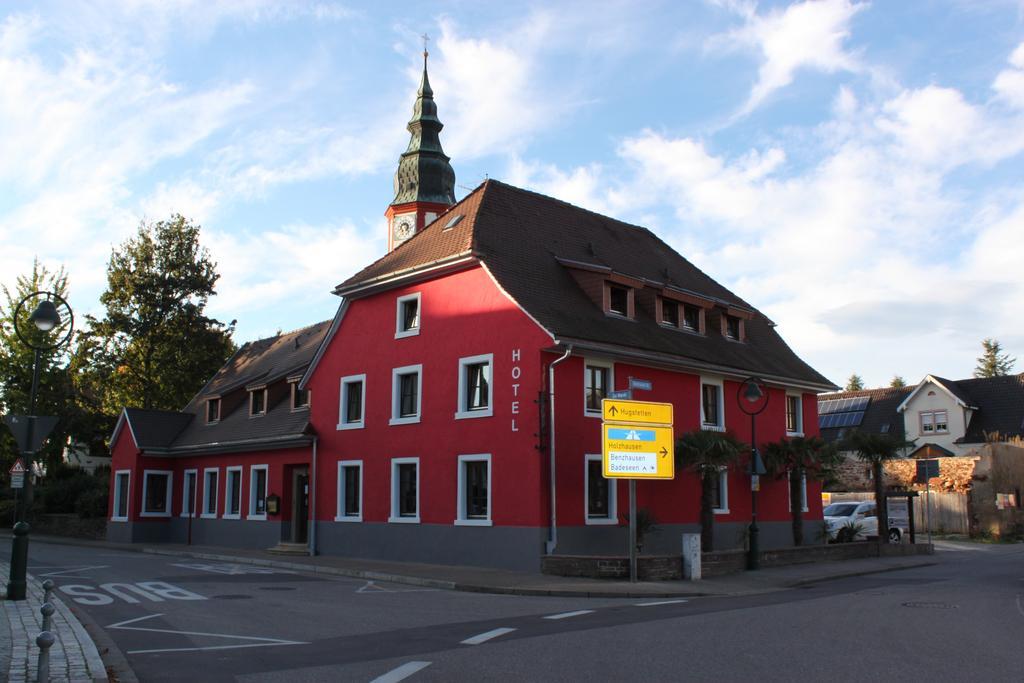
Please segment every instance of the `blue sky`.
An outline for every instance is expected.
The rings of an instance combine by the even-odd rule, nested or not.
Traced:
[[[958,378],[970,375],[983,337],[995,337],[1024,364],[1024,3],[1007,1],[758,3],[726,0],[701,2],[359,3],[252,0],[136,0],[121,3],[7,2],[0,11],[0,280],[7,285],[38,256],[48,265],[68,268],[75,311],[98,313],[109,251],[140,223],[179,212],[198,222],[223,276],[209,311],[223,320],[237,319],[240,342],[329,318],[337,305],[331,287],[384,252],[384,216],[418,78],[422,33],[430,34],[431,78],[461,196],[489,175],[651,228],[689,259],[768,315],[796,351],[837,384],[856,371],[871,385],[885,385],[895,373],[915,382],[928,372]]]

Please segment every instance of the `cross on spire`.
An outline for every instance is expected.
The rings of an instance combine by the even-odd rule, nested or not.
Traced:
[[[428,43],[430,39],[429,34],[423,33],[421,37],[423,41],[423,51],[424,61],[425,65],[429,53],[428,50]]]

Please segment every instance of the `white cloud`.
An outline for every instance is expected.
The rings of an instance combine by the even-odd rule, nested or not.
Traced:
[[[858,71],[862,68],[857,57],[845,49],[844,44],[850,35],[850,22],[855,15],[868,5],[861,3],[856,4],[846,0],[806,0],[765,14],[758,14],[751,4],[730,2],[725,4],[726,8],[744,18],[744,26],[708,39],[707,46],[713,50],[729,50],[744,47],[757,51],[761,58],[757,81],[736,116],[746,115],[758,107],[774,92],[790,84],[799,70],[804,69],[832,73],[839,71]]]

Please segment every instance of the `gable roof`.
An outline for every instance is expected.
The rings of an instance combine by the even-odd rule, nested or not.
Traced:
[[[301,375],[316,352],[330,325],[329,319],[307,327],[244,344],[213,377],[182,411],[163,411],[125,408],[111,438],[111,445],[115,442],[124,424],[128,424],[139,448],[152,453],[170,455],[298,446],[310,443],[312,439],[308,410],[291,411],[290,396],[286,396],[267,406],[266,414],[257,418],[250,418],[247,410],[248,402],[243,398],[236,409],[225,412],[217,423],[207,424],[205,414],[207,399],[225,396],[231,393]]]
[[[352,298],[378,290],[397,278],[404,279],[449,265],[484,263],[497,282],[533,319],[560,342],[599,345],[612,349],[639,349],[668,359],[794,382],[826,391],[836,386],[796,356],[774,329],[774,324],[748,304],[686,260],[649,230],[592,212],[559,200],[490,179],[404,243],[337,286],[334,293]],[[697,296],[726,308],[748,312],[747,341],[739,344],[714,333],[699,336],[660,326],[654,318],[619,319],[606,315],[578,285],[566,263],[575,263],[596,271],[613,272],[656,288],[666,287]]]
[[[882,424],[890,424],[890,434],[903,437],[903,412],[910,399],[930,378],[947,390],[961,405],[973,409],[966,433],[955,441],[959,443],[984,443],[988,434],[999,433],[1003,438],[1024,436],[1024,373],[990,378],[973,378],[954,381],[929,375],[916,387],[887,388],[819,395],[819,402],[838,398],[871,397],[859,429],[879,434]],[[821,436],[829,441],[838,440],[840,428],[821,428]]]
[[[929,374],[921,381],[898,407],[898,411],[902,412],[906,409],[913,398],[926,386],[930,384],[937,386],[948,394],[960,407],[972,409],[977,407],[971,401],[971,399],[958,382],[950,380]]]

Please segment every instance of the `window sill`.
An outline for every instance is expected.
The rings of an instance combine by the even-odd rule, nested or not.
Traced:
[[[217,515],[214,513],[202,513],[200,516],[201,519],[216,519]]]
[[[226,514],[222,515],[222,519],[231,520],[240,520],[241,518],[240,512],[239,514]]]
[[[609,310],[604,312],[607,317],[625,321],[636,322],[636,318],[631,318],[627,315],[612,311]]]
[[[787,438],[788,437],[804,437],[805,433],[801,431],[792,432],[788,431],[786,433]]]
[[[420,422],[420,417],[421,416],[417,415],[412,417],[406,417],[392,418],[388,421],[390,426],[394,426],[408,424],[415,424]]]
[[[251,514],[246,516],[246,520],[253,521],[267,521],[267,514]]]
[[[307,411],[309,410],[309,406],[307,404],[306,406],[292,407],[291,410],[292,413],[298,412],[306,410]]]
[[[388,518],[388,523],[407,524],[420,524],[420,518],[418,515],[414,517],[395,517],[393,516]]]
[[[110,520],[112,522],[127,522],[129,521],[127,517],[111,517]]]
[[[729,514],[730,510],[728,508],[720,509],[722,508],[717,508],[712,511],[716,515],[722,515]]]
[[[212,426],[218,424],[219,424],[220,420],[216,420],[210,421],[205,422],[206,426]]]
[[[354,516],[336,516],[334,519],[335,522],[363,522],[362,514]]]
[[[618,519],[610,517],[592,518],[587,517],[585,521],[585,525],[602,526],[609,526],[618,524]]]
[[[251,414],[249,416],[250,419],[265,417],[266,413],[264,411],[263,413]]]
[[[365,427],[365,423],[362,421],[357,422],[345,423],[340,423],[336,425],[336,430],[345,430],[362,429]]]
[[[419,327],[414,329],[405,331],[400,331],[395,333],[395,339],[408,338],[406,337],[418,336],[420,332]]]
[[[142,512],[138,516],[145,518],[169,518],[172,516],[170,512]]]
[[[702,430],[707,431],[725,432],[726,430],[725,426],[717,425],[703,424],[701,428]]]
[[[187,519],[190,517],[194,519],[201,517],[202,516],[198,513],[194,513],[190,515],[186,512],[184,512],[179,515],[183,519]]]
[[[457,519],[452,523],[456,526],[472,526],[489,527],[493,525],[493,522],[489,519]]]
[[[465,411],[460,411],[455,413],[454,418],[458,420],[463,419],[469,419],[491,417],[493,416],[493,408],[487,408],[489,409]]]
[[[586,417],[602,419],[604,414],[600,411],[585,410],[584,416]]]

